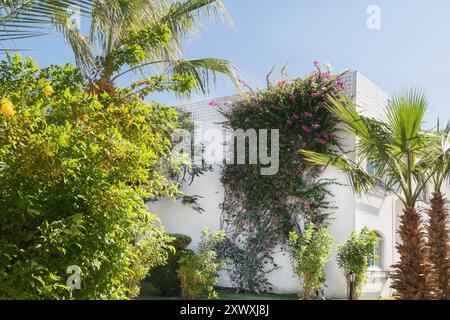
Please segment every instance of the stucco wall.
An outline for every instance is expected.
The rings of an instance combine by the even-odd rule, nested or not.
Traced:
[[[203,228],[207,227],[212,230],[219,230],[221,213],[219,206],[223,201],[224,191],[220,179],[221,165],[215,165],[214,171],[194,180],[192,185],[184,187],[184,191],[188,194],[201,196],[199,203],[205,212],[201,214],[172,200],[163,200],[148,205],[151,212],[157,213],[162,223],[168,233],[182,233],[191,236],[193,240],[191,248],[196,250],[200,239],[200,233]],[[346,177],[335,168],[327,168],[322,177],[326,179],[336,179],[337,184],[330,187],[330,191],[334,196],[329,199],[336,208],[329,230],[334,237],[332,258],[326,267],[326,296],[332,298],[344,298],[346,294],[345,278],[337,266],[335,257],[338,244],[347,241],[349,233],[356,228],[355,221],[356,207],[355,196],[351,188],[341,185],[347,183]],[[293,274],[289,255],[276,249],[274,256],[276,263],[281,267],[267,276],[273,285],[273,293],[298,293],[299,284],[298,280]],[[339,138],[347,150],[352,150],[354,145],[354,138],[344,135]],[[219,283],[222,286],[231,286],[228,275],[222,271]],[[213,122],[202,122],[202,130],[208,130],[215,127],[221,128]]]
[[[346,242],[353,229],[357,231],[366,226],[383,236],[382,265],[380,270],[371,270],[368,283],[363,288],[366,298],[376,298],[381,295],[385,296],[390,294],[389,284],[386,280],[386,273],[397,258],[394,249],[396,240],[395,233],[398,223],[398,212],[402,209],[394,198],[375,193],[363,198],[357,198],[350,187],[341,185],[335,185],[330,188],[334,196],[331,200],[336,207],[329,230],[334,237],[332,258],[326,267],[326,288],[325,293],[328,298],[346,298],[346,279],[338,267],[336,261],[337,245]],[[191,248],[195,250],[198,245],[201,230],[205,227],[219,231],[221,211],[219,207],[223,200],[223,188],[220,182],[220,175],[221,167],[217,165],[214,171],[195,180],[193,184],[186,188],[187,193],[201,196],[200,205],[205,209],[205,213],[201,214],[187,207],[169,200],[165,200],[149,205],[149,209],[159,215],[163,224],[169,233],[183,233],[191,236],[193,240]],[[355,101],[359,107],[359,111],[370,117],[379,118],[388,102],[388,96],[359,72],[351,72],[344,76],[347,96]],[[281,293],[293,293],[298,291],[299,282],[293,275],[289,256],[282,252],[276,252],[274,256],[276,263],[281,267],[268,276],[274,287],[274,292]],[[214,128],[221,128],[217,123],[224,120],[222,116],[206,102],[185,105],[183,108],[191,113],[194,120],[198,121],[199,128],[198,132],[204,132]],[[344,174],[333,168],[328,168],[324,173],[323,178],[335,179],[341,184],[346,184],[347,180]],[[356,138],[342,132],[340,139],[346,151],[350,151],[354,149]],[[218,285],[227,286],[231,285],[226,272],[222,272]],[[215,100],[221,103],[233,99],[233,97],[226,97]],[[201,135],[196,135],[196,141],[204,142]],[[352,158],[352,153],[347,155]]]

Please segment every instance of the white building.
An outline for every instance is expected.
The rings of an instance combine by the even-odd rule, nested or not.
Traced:
[[[333,202],[336,207],[329,230],[334,239],[332,256],[326,268],[326,286],[325,294],[327,298],[346,298],[346,280],[336,263],[337,244],[345,243],[353,230],[358,231],[367,226],[378,234],[380,241],[377,253],[381,259],[373,263],[368,272],[368,281],[363,288],[364,298],[370,299],[391,295],[390,283],[387,277],[391,267],[397,259],[397,254],[395,249],[396,233],[402,208],[401,202],[393,196],[378,192],[374,192],[362,198],[358,198],[349,186],[332,186],[331,191],[334,195]],[[164,200],[150,206],[150,210],[157,213],[160,217],[164,226],[169,233],[182,233],[191,236],[193,240],[192,249],[196,249],[202,228],[207,227],[213,230],[219,230],[221,213],[219,206],[223,201],[224,192],[220,179],[220,165],[216,165],[214,172],[210,173],[195,180],[192,185],[186,187],[187,194],[201,195],[200,204],[206,212],[201,214],[185,206],[170,200]],[[345,78],[347,95],[353,99],[360,107],[361,113],[371,117],[379,118],[382,110],[388,103],[388,96],[359,72],[347,73]],[[269,275],[269,281],[273,284],[274,292],[279,293],[298,293],[299,284],[297,278],[293,275],[289,255],[285,253],[275,253],[276,263],[281,267]],[[183,106],[185,110],[191,112],[193,119],[201,123],[200,131],[204,132],[212,128],[221,128],[220,122],[224,119],[217,109],[209,106],[207,101]],[[324,177],[334,179],[343,184],[347,184],[346,176],[334,168],[329,168],[324,172]],[[346,135],[341,137],[341,141],[347,150],[353,150],[356,140],[354,136]],[[219,285],[226,286],[232,286],[225,271],[221,276]],[[231,98],[216,99],[219,103]]]

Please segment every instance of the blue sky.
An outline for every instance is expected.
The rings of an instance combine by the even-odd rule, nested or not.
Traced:
[[[427,117],[428,125],[432,124],[438,116],[444,121],[450,119],[450,80],[448,76],[450,69],[450,18],[450,1],[445,0],[283,0],[222,0],[229,10],[234,22],[234,28],[221,23],[209,24],[202,31],[199,38],[193,40],[186,47],[186,56],[190,58],[213,57],[229,59],[238,66],[241,74],[253,87],[264,87],[266,74],[275,64],[279,69],[290,60],[287,72],[290,77],[300,76],[310,71],[313,60],[330,61],[336,72],[348,68],[360,71],[390,95],[398,90],[416,87],[424,90],[430,101],[430,109]],[[72,61],[72,56],[60,37],[51,36],[27,41],[27,47],[34,49],[25,53],[33,56],[43,65]],[[369,5],[377,5],[381,10],[381,30],[369,30],[365,24],[369,16],[366,11]],[[210,97],[227,95],[235,92],[230,82],[220,77],[216,87],[211,90]],[[169,95],[160,98],[169,103],[176,103],[173,97]],[[194,94],[192,101],[210,98]],[[280,76],[278,71],[274,76]]]

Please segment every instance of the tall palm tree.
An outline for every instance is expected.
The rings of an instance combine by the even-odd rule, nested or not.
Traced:
[[[428,236],[428,244],[430,248],[429,256],[434,268],[433,270],[435,275],[436,286],[439,291],[439,299],[445,300],[450,299],[449,284],[450,277],[449,242],[449,230],[448,226],[449,220],[448,210],[446,206],[446,200],[442,190],[443,185],[448,179],[450,172],[450,128],[449,124],[442,132],[438,125],[437,131],[439,138],[433,146],[432,144],[429,152],[436,155],[435,160],[431,169],[432,170],[437,167],[432,177],[432,181],[434,189],[431,199],[431,208],[427,211],[429,218],[429,222],[427,226]]]
[[[386,191],[394,193],[403,202],[404,208],[399,231],[402,242],[397,244],[397,249],[400,255],[400,261],[394,266],[393,287],[403,299],[431,299],[435,297],[432,278],[431,266],[427,260],[428,249],[419,212],[415,208],[416,202],[426,184],[430,180],[436,169],[429,171],[425,169],[431,161],[431,155],[427,154],[424,147],[429,143],[430,135],[421,132],[421,126],[428,103],[424,95],[419,92],[413,91],[397,94],[392,100],[384,113],[384,120],[380,121],[362,116],[357,110],[357,106],[347,98],[339,100],[335,98],[331,99],[327,108],[343,122],[345,130],[356,136],[358,140],[355,152],[356,160],[352,160],[342,155],[327,155],[306,151],[302,151],[306,159],[315,164],[336,166],[346,173],[352,186],[357,193],[361,194],[377,187],[383,187]],[[371,163],[375,168],[375,173],[369,173],[364,169],[367,163]]]
[[[131,71],[136,71],[146,75],[148,71],[169,74],[187,74],[194,77],[198,89],[205,92],[210,81],[215,79],[217,73],[226,74],[237,87],[235,68],[228,60],[210,58],[189,60],[184,59],[182,48],[186,40],[196,35],[200,26],[200,16],[205,15],[210,18],[222,18],[232,23],[226,9],[220,0],[189,0],[181,2],[162,0],[69,0],[65,1],[47,0],[21,0],[19,6],[11,7],[1,24],[3,28],[0,32],[0,40],[11,39],[36,35],[36,30],[42,30],[42,27],[49,23],[62,34],[73,51],[76,63],[88,79],[103,91],[113,90],[116,79]],[[89,35],[84,35],[78,26],[73,23],[73,15],[65,8],[79,5],[81,14],[87,17],[90,24]]]

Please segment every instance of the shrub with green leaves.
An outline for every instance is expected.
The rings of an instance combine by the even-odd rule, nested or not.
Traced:
[[[167,297],[181,296],[181,284],[177,272],[180,266],[179,260],[186,253],[186,249],[192,241],[191,237],[181,234],[169,234],[172,239],[171,244],[176,250],[175,252],[170,252],[166,264],[162,266],[159,266],[151,272],[147,280],[151,283],[152,287],[158,290],[158,294]]]
[[[324,268],[329,259],[331,251],[333,238],[328,232],[327,228],[318,228],[311,222],[300,236],[297,232],[291,232],[289,236],[289,244],[291,257],[293,264],[293,268],[295,273],[301,281],[301,289],[298,296],[305,300],[313,299],[324,287],[325,275]]]
[[[360,297],[362,284],[366,281],[366,271],[368,267],[368,261],[371,259],[375,259],[379,258],[374,255],[374,248],[376,247],[378,239],[375,232],[371,231],[367,228],[363,228],[358,235],[354,230],[349,239],[345,244],[338,247],[337,259],[338,265],[344,272],[347,279],[349,274],[353,273],[356,275],[355,282],[355,297]]]
[[[131,88],[118,89],[114,96],[91,94],[85,90],[87,85],[77,69],[70,65],[39,68],[33,60],[13,56],[0,63],[0,244],[0,299],[121,299],[137,295],[140,281],[153,268],[165,262],[170,246],[168,237],[159,226],[156,216],[147,211],[142,198],[175,197],[179,189],[165,176],[171,161],[167,156],[172,149],[170,135],[179,125],[178,113],[173,108],[153,102],[147,104]],[[78,266],[80,270],[80,290],[71,290],[67,284],[69,266]]]
[[[222,231],[215,232],[211,233],[208,229],[203,229],[201,239],[199,246],[198,252],[187,251],[179,261],[180,265],[178,272],[181,283],[182,297],[187,300],[194,300],[206,296],[210,299],[218,299],[218,293],[213,289],[217,281],[218,271],[223,267],[225,263],[224,259],[218,257],[217,250],[218,246],[225,240],[226,234]]]

